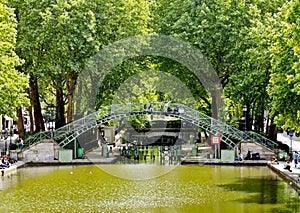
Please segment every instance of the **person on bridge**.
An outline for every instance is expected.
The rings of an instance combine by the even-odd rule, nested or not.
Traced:
[[[298,163],[299,155],[297,151],[295,151],[293,155],[294,165],[295,163],[295,168],[296,168]]]
[[[143,112],[146,112],[147,110],[147,104],[144,104]]]
[[[150,112],[154,111],[153,110],[152,104],[150,104],[148,110]]]

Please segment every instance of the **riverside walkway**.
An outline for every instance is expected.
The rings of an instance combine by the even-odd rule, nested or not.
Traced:
[[[279,161],[279,164],[271,164],[271,162],[268,163],[268,166],[274,171],[278,174],[289,183],[292,187],[296,189],[299,193],[300,195],[300,184],[296,182],[300,174],[300,164],[296,165],[298,166],[296,168],[294,163],[291,163],[291,172],[285,169],[284,170],[284,166],[285,162]]]

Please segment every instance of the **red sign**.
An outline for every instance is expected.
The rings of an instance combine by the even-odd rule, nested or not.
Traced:
[[[220,144],[220,136],[212,136],[211,139],[211,144],[216,145]]]

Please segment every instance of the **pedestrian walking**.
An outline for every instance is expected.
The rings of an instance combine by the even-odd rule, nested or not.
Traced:
[[[20,138],[20,142],[19,147],[20,151],[22,151],[24,144],[23,140],[24,139]]]
[[[152,104],[150,104],[148,110],[148,111],[152,113],[153,109]]]
[[[299,155],[297,151],[295,151],[293,155],[294,165],[295,163],[295,168],[296,168],[298,163]]]
[[[145,104],[144,103],[143,112],[146,112],[147,110],[147,104]]]

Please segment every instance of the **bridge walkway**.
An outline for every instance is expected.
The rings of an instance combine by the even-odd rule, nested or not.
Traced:
[[[24,148],[28,147],[42,140],[52,138],[57,142],[59,146],[63,148],[70,143],[76,140],[77,137],[89,130],[105,124],[110,120],[123,119],[131,116],[150,115],[156,115],[177,118],[201,128],[213,135],[219,135],[221,142],[227,145],[229,149],[235,149],[241,141],[254,141],[274,151],[277,149],[277,143],[274,142],[254,132],[243,132],[232,126],[208,116],[190,107],[180,103],[162,103],[159,102],[155,103],[145,103],[115,104],[103,108],[91,114],[66,125],[52,132],[40,132],[36,134],[24,141]],[[144,110],[144,104],[152,105],[151,110]]]

